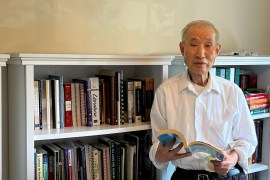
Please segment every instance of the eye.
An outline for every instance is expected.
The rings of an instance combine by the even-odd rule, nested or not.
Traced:
[[[212,44],[206,44],[205,46],[209,48],[212,47]]]

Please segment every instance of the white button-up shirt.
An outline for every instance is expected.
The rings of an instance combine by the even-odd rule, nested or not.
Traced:
[[[201,94],[197,93],[190,79],[186,70],[183,74],[175,76],[162,83],[156,91],[154,100],[151,111],[151,121],[153,140],[153,144],[150,150],[149,156],[155,166],[160,169],[167,167],[168,163],[160,163],[155,160],[155,156],[158,145],[157,134],[160,130],[169,128],[178,130],[185,136],[188,143],[196,140],[208,143],[222,150],[226,153],[234,149],[239,154],[239,164],[246,170],[248,163],[248,159],[255,150],[257,143],[257,139],[253,120],[250,114],[248,106],[242,91],[236,84],[222,78],[210,74],[208,82],[204,90]],[[199,170],[206,170],[205,158],[206,154],[199,154],[195,156],[191,156],[173,161],[173,164],[181,168]]]

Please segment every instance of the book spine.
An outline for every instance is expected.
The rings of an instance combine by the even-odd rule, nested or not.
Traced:
[[[51,84],[50,80],[46,80],[46,99],[47,115],[47,129],[52,129],[52,122],[51,124],[52,120],[52,99],[51,94],[52,96],[51,89]]]
[[[41,111],[42,117],[41,116],[42,125],[42,129],[46,129],[48,128],[47,123],[47,107],[46,92],[46,80],[40,80],[40,85],[41,85],[40,89],[41,101],[40,101],[42,112]]]
[[[265,99],[258,99],[246,101],[249,103],[247,104],[251,104],[249,105],[254,104],[265,103],[269,102],[269,99],[267,98],[263,98]]]
[[[128,123],[133,123],[134,121],[134,112],[135,114],[134,109],[134,82],[132,81],[128,81],[127,84],[127,89],[128,87],[127,92],[128,90],[127,96],[128,112]]]
[[[77,116],[76,101],[76,92],[75,83],[72,82],[71,85],[71,101],[72,117],[72,126],[77,126]]]
[[[72,118],[72,108],[71,93],[71,83],[65,83],[64,86],[64,93],[65,97],[64,95],[65,103],[65,127],[71,127],[73,125]]]
[[[80,88],[80,84],[78,83],[74,83],[75,85],[75,102],[76,114],[77,126],[81,126],[81,103],[80,94],[81,96]]]
[[[146,90],[145,94],[146,92],[145,98],[146,96],[145,101],[146,101],[145,104],[145,113],[146,121],[150,121],[150,113],[154,97],[154,78],[145,78],[145,85],[146,89],[145,92]]]
[[[48,75],[49,79],[54,79],[59,80],[59,103],[60,119],[60,127],[61,129],[64,128],[64,80],[62,75],[49,75],[49,77]]]
[[[254,110],[264,108],[269,108],[270,107],[270,103],[262,103],[258,104],[255,104],[249,105],[249,109],[251,110]]]
[[[254,94],[249,94],[245,95],[245,98],[247,101],[259,99],[263,99],[268,98],[268,94],[264,93],[258,93]]]
[[[86,104],[85,100],[84,85],[83,83],[80,83],[80,94],[81,110],[81,124],[82,126],[86,126],[86,114],[85,110],[86,110],[85,104]]]
[[[39,82],[40,81],[36,80],[34,82],[34,100],[35,104],[34,117],[34,129],[40,129],[40,107],[39,103],[40,105],[39,89]]]
[[[49,168],[48,161],[49,161],[48,156],[47,154],[43,154],[43,178],[44,180],[48,180],[48,173],[49,175],[48,168]]]
[[[142,82],[140,81],[134,81],[134,104],[135,110],[134,119],[135,123],[143,121],[142,120]]]
[[[43,180],[43,157],[42,153],[38,152],[36,152],[36,176],[37,180]]]
[[[268,113],[269,112],[269,108],[262,108],[260,109],[250,110],[251,115],[259,114],[264,113]]]
[[[92,119],[93,125],[100,125],[100,107],[99,102],[100,104],[99,99],[100,101],[99,94],[99,78],[97,77],[91,77],[90,79],[89,77],[91,84],[91,100],[92,104],[91,102],[92,114]]]
[[[60,129],[60,98],[59,100],[60,96],[59,91],[60,93],[59,86],[59,80],[54,80],[54,106],[55,114],[54,118],[55,122],[54,121],[55,127],[56,129]]]
[[[235,68],[235,77],[234,75],[235,79],[234,77],[234,83],[238,85],[240,88],[240,68]]]

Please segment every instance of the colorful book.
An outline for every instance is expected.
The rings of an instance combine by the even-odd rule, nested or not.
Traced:
[[[172,129],[164,129],[159,132],[157,137],[161,144],[163,144],[163,146],[167,146],[174,138],[175,140],[175,146],[183,142],[183,146],[186,152],[190,152],[193,154],[198,152],[202,152],[208,154],[212,157],[216,159],[221,161],[223,160],[225,155],[224,154],[221,150],[207,143],[199,141],[194,141],[188,144],[183,134],[180,132],[176,130]]]

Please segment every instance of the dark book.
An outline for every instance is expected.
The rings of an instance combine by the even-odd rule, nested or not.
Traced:
[[[60,127],[61,129],[64,128],[64,79],[62,75],[48,75],[49,79],[55,79],[59,81],[59,104],[60,120]]]
[[[115,142],[111,139],[107,137],[100,137],[99,140],[99,142],[104,144],[108,146],[110,150],[110,154],[111,170],[111,178],[112,180],[116,180],[116,172],[117,174],[116,167],[116,161],[115,156],[116,158],[115,152],[116,154]]]
[[[53,79],[51,79],[51,84],[52,100],[52,113],[53,119],[52,117],[53,128],[60,129],[60,107],[59,103],[60,105],[59,94],[59,80]]]
[[[78,173],[78,178],[79,180],[83,180],[87,179],[86,170],[86,165],[85,152],[85,148],[82,142],[78,141],[73,142],[77,147],[77,151]]]
[[[118,76],[116,75],[117,71],[111,70],[100,70],[98,74],[96,76],[105,81],[103,82],[107,84],[106,85],[107,88],[105,89],[106,93],[106,102],[107,120],[107,124],[114,125],[118,125],[118,120],[119,120],[117,116],[118,112],[117,105],[118,87]]]
[[[60,174],[59,171],[59,149],[55,148],[52,144],[47,144],[43,145],[43,148],[48,152],[49,158],[49,179],[59,179],[60,176],[58,175]]]

